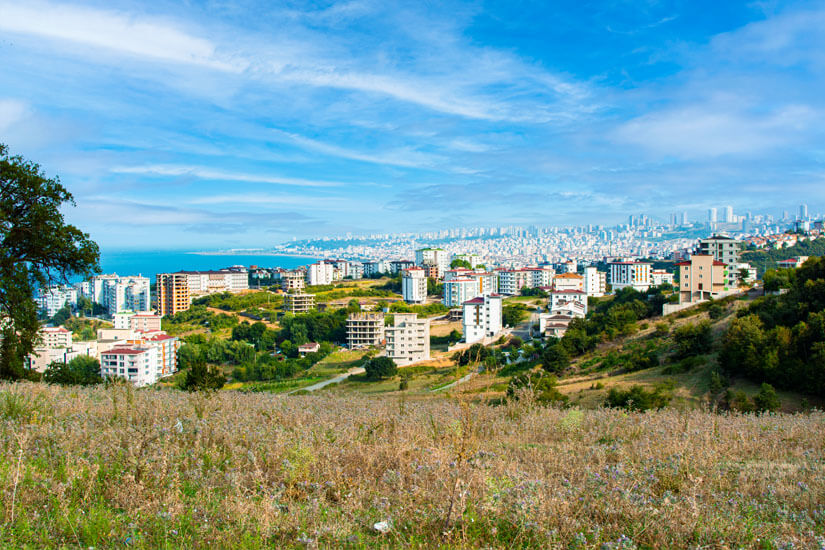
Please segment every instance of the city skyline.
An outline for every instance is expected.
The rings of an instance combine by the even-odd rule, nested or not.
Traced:
[[[361,1],[319,5],[251,3],[217,5],[117,2],[37,2],[20,5],[0,0],[0,47],[5,69],[0,77],[0,139],[12,152],[41,163],[48,176],[59,175],[78,203],[64,213],[105,248],[220,248],[258,246],[321,235],[418,232],[462,226],[619,224],[644,211],[665,221],[686,211],[691,221],[707,221],[712,207],[723,221],[727,204],[740,215],[749,211],[796,217],[803,202],[810,214],[821,212],[825,197],[821,152],[823,67],[816,55],[823,45],[824,8],[816,3],[714,3],[608,4],[592,7],[494,6],[458,3],[419,6]]]

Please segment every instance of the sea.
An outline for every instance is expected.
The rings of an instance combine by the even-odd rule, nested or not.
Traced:
[[[154,280],[156,273],[165,273],[183,270],[213,270],[238,265],[268,268],[279,267],[290,269],[314,263],[318,258],[257,254],[249,252],[208,252],[141,250],[110,250],[102,249],[100,258],[101,272],[106,274],[115,273],[122,276],[129,275],[141,275]],[[76,278],[71,282],[77,282],[81,278]]]

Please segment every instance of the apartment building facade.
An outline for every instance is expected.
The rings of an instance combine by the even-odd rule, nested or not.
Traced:
[[[303,314],[307,313],[315,308],[315,294],[309,294],[297,292],[293,292],[285,295],[285,302],[284,307],[285,311],[294,314]]]
[[[384,343],[385,335],[384,314],[381,312],[360,312],[349,314],[346,325],[347,331],[347,341],[349,349],[360,349],[372,347],[381,347]]]
[[[502,296],[497,294],[477,297],[462,303],[462,321],[464,333],[464,342],[469,343],[480,342],[489,338],[495,338],[502,330]]]
[[[723,293],[729,291],[727,265],[708,254],[695,254],[687,261],[678,263],[679,271],[679,304],[695,303],[718,297]]]
[[[75,287],[61,286],[53,286],[39,293],[35,300],[39,311],[51,318],[62,308],[67,305],[74,307],[77,303],[78,291]]]
[[[395,313],[393,325],[385,328],[386,340],[386,354],[398,365],[406,365],[416,362],[430,359],[430,324],[429,319],[419,319],[415,313]]]
[[[588,296],[597,297],[601,297],[605,295],[607,291],[607,278],[606,273],[598,271],[595,266],[589,266],[584,268],[584,291]]]
[[[156,275],[156,301],[157,313],[162,317],[168,315],[172,315],[189,309],[191,302],[191,296],[188,282],[189,278],[187,274],[183,273],[162,273]]]
[[[415,265],[422,268],[428,268],[435,278],[442,278],[444,274],[450,267],[451,257],[450,253],[440,248],[423,248],[415,251]]]
[[[306,276],[308,285],[312,286],[332,284],[335,280],[335,268],[333,264],[325,261],[321,261],[307,266],[307,271]]]
[[[647,291],[651,285],[651,264],[646,262],[632,261],[623,261],[619,262],[614,262],[609,264],[610,270],[610,283],[615,291],[619,290],[626,287],[631,287],[638,291],[643,292]]]
[[[411,267],[403,272],[402,281],[402,295],[405,302],[412,304],[421,304],[426,301],[427,293],[427,277],[424,269],[420,267]]]

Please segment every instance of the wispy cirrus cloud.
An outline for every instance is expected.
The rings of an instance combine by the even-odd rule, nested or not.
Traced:
[[[176,177],[189,176],[205,180],[253,183],[265,183],[281,185],[307,187],[338,187],[353,184],[334,181],[315,180],[239,172],[219,170],[201,166],[159,165],[141,165],[137,166],[115,166],[109,171],[116,174],[141,174],[155,176],[169,176]]]

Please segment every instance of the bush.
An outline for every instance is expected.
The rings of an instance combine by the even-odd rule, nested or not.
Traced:
[[[560,374],[569,366],[570,362],[569,356],[564,346],[559,342],[553,342],[546,347],[542,353],[542,366],[545,371],[552,373]]]
[[[530,392],[537,402],[545,404],[560,403],[567,403],[568,397],[560,392],[557,388],[557,378],[551,375],[547,375],[543,373],[526,373],[521,375],[513,377],[508,384],[507,393],[507,397],[517,398],[525,392]]]
[[[372,358],[365,366],[367,378],[374,380],[378,380],[395,376],[397,372],[397,366],[393,360],[388,357],[383,356],[381,357]]]
[[[769,411],[777,411],[781,406],[781,402],[773,386],[767,383],[763,383],[761,386],[760,391],[753,399],[756,410],[764,412]]]
[[[43,381],[50,383],[64,385],[80,385],[85,386],[98,384],[103,382],[100,372],[100,364],[98,360],[92,357],[86,356],[79,356],[66,363],[58,362],[57,361],[50,363],[43,375]]]
[[[674,355],[675,358],[680,359],[702,354],[707,353],[712,344],[711,331],[711,325],[707,320],[694,324],[689,323],[677,328],[674,332],[674,340],[676,348]]]
[[[672,397],[664,386],[658,386],[652,391],[645,390],[641,385],[633,385],[629,390],[622,390],[618,388],[611,388],[604,403],[608,407],[624,408],[628,410],[640,411],[644,411],[652,409],[660,409],[664,407],[668,404]]]
[[[201,359],[194,362],[188,371],[181,385],[182,389],[192,392],[197,391],[202,391],[217,390],[223,387],[226,382],[226,378],[220,369],[214,366],[208,367],[205,361]]]

